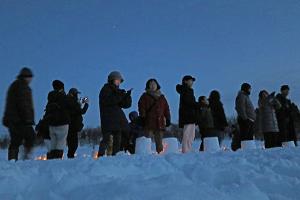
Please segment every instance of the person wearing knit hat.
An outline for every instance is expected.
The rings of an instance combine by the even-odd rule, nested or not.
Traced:
[[[251,90],[251,85],[248,83],[243,83],[239,92],[236,98],[235,107],[236,111],[238,115],[238,121],[240,129],[240,137],[235,137],[240,139],[241,140],[237,143],[243,143],[240,145],[245,146],[251,145],[253,144],[254,134],[254,126],[256,118],[256,114],[254,106],[250,98]]]
[[[46,118],[49,124],[49,132],[51,140],[50,145],[50,151],[47,155],[47,159],[62,159],[68,133],[70,121],[70,115],[68,103],[67,96],[64,90],[64,84],[61,80],[56,80],[52,82],[53,90],[48,95],[48,102],[46,108],[45,118]]]
[[[24,159],[28,159],[34,143],[34,138],[35,136],[33,127],[34,123],[34,108],[31,88],[29,86],[33,78],[33,72],[28,68],[23,68],[18,75],[17,78],[10,86],[7,93],[5,109],[3,120],[3,125],[8,128],[10,135],[11,139],[8,151],[8,160],[18,160],[19,147],[24,141],[24,146],[25,154]]]
[[[116,71],[112,71],[108,76],[107,82],[102,88],[99,95],[99,102],[101,123],[101,127],[103,135],[103,138],[99,146],[98,157],[104,156],[109,144],[110,138],[113,135],[113,155],[115,155],[120,151],[121,147],[121,142],[122,134],[128,130],[128,122],[123,109],[127,109],[131,107],[132,103],[131,93],[132,89],[127,91],[119,88],[124,79],[120,72]]]
[[[281,91],[280,93],[276,95],[277,100],[281,103],[281,107],[276,113],[279,129],[280,134],[279,135],[279,139],[282,146],[285,146],[292,143],[293,144],[297,145],[297,138],[294,121],[295,121],[294,116],[296,116],[292,113],[299,113],[299,111],[297,107],[288,97],[290,91],[290,87],[287,85],[282,85],[280,89]]]

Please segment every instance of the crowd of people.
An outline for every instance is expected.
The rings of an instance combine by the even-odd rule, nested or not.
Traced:
[[[78,145],[78,133],[84,128],[83,115],[87,112],[89,105],[89,98],[79,98],[80,93],[77,88],[72,88],[66,94],[64,84],[60,79],[52,82],[53,90],[48,93],[48,100],[43,117],[35,127],[34,118],[34,109],[32,93],[30,85],[34,75],[29,68],[23,68],[16,79],[10,86],[7,93],[6,103],[3,121],[3,125],[8,128],[11,140],[8,151],[8,160],[18,160],[19,147],[24,144],[24,159],[29,159],[36,138],[42,138],[48,146],[47,159],[62,159],[66,144],[68,148],[68,158],[74,158]],[[127,151],[134,155],[135,151],[136,139],[140,137],[152,138],[155,143],[157,154],[161,153],[164,149],[162,140],[167,127],[171,126],[171,117],[169,105],[166,96],[162,93],[160,83],[155,79],[150,79],[146,82],[145,89],[138,102],[138,112],[134,111],[129,114],[130,124],[123,110],[132,107],[132,89],[128,90],[120,89],[124,79],[120,72],[114,71],[109,74],[107,82],[102,88],[99,95],[99,102],[101,126],[103,136],[99,146],[98,157],[104,156],[107,152],[111,138],[113,136],[113,143],[112,156],[121,151]],[[259,94],[258,108],[256,109],[250,98],[252,88],[250,84],[244,82],[236,98],[236,107],[238,126],[234,132],[232,149],[236,150],[254,139],[254,134],[257,130],[264,135],[265,148],[279,147],[291,142],[297,144],[297,139],[295,127],[295,118],[299,116],[299,111],[296,105],[288,99],[290,89],[288,85],[283,85],[279,94],[271,93],[263,89]],[[189,75],[183,77],[181,83],[176,86],[176,90],[180,97],[179,112],[179,127],[183,129],[182,144],[182,153],[189,153],[192,149],[192,144],[195,138],[196,127],[199,127],[202,141],[199,151],[204,151],[203,139],[216,136],[220,141],[225,132],[233,132],[227,121],[219,91],[215,90],[210,93],[209,97],[201,96],[196,100],[193,88],[196,79]]]

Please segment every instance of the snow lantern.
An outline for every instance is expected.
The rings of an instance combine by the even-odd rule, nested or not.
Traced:
[[[288,148],[289,147],[295,147],[295,145],[294,141],[287,141],[289,142],[284,142],[282,143],[282,147]]]
[[[138,155],[145,155],[150,154],[152,153],[151,146],[152,143],[151,138],[147,138],[143,136],[144,137],[140,137],[136,139],[136,144],[135,153]]]
[[[256,145],[254,140],[248,140],[244,141],[241,141],[241,149],[243,150],[247,150],[256,149]]]
[[[179,153],[179,148],[178,139],[174,137],[169,137],[171,138],[164,138],[163,140],[164,152],[162,152],[166,154],[173,153]]]
[[[209,152],[215,152],[220,151],[220,147],[218,137],[205,137],[203,143],[204,141],[204,151]]]

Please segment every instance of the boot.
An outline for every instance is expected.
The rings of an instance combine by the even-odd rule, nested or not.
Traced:
[[[17,149],[9,149],[8,152],[8,158],[9,162],[11,160],[13,160],[17,161],[18,160],[18,156],[19,150]]]
[[[49,160],[54,159],[53,150],[48,152],[47,153],[47,160]]]
[[[56,153],[57,157],[55,158],[59,159],[63,159],[64,151],[65,150],[57,150],[57,155]]]

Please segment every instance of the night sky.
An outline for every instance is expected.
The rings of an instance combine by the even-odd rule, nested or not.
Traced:
[[[36,75],[32,86],[36,111],[36,122],[42,116],[48,93],[51,89],[51,82],[55,79],[64,80],[67,89],[77,86],[84,96],[90,96],[91,106],[86,116],[86,125],[92,127],[99,126],[98,94],[110,71],[119,70],[125,76],[124,89],[133,88],[133,107],[126,111],[136,110],[137,102],[145,87],[146,81],[150,78],[157,78],[170,104],[174,123],[177,123],[179,97],[175,90],[176,83],[180,83],[183,75],[190,74],[196,77],[195,90],[196,96],[207,95],[214,89],[220,89],[227,116],[235,115],[234,100],[242,82],[250,82],[253,86],[252,98],[256,106],[258,93],[262,89],[277,92],[282,84],[289,84],[291,88],[291,99],[300,104],[300,0],[228,0],[224,1],[206,0],[191,0],[187,1],[177,0],[109,0],[105,1],[95,0],[82,1],[78,0],[31,0],[0,0],[0,80],[0,113],[3,113],[6,92],[8,87],[23,66],[30,66]]]

